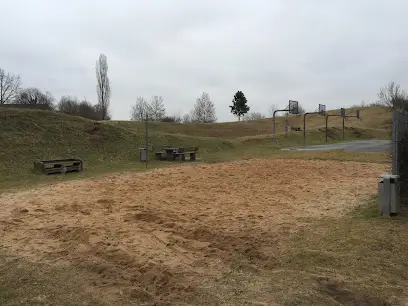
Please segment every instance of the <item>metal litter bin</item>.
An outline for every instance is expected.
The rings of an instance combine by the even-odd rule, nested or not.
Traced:
[[[392,214],[398,214],[400,210],[399,199],[399,185],[398,181],[399,175],[385,174],[379,177],[380,181],[378,184],[379,208],[380,214],[384,216],[389,216]]]
[[[146,162],[147,157],[147,153],[146,148],[139,148],[139,161],[142,162]]]

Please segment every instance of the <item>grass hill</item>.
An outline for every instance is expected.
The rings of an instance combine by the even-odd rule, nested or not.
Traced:
[[[266,135],[271,138],[272,128],[272,118],[254,121],[232,122],[209,124],[187,124],[165,123],[150,123],[150,129],[156,131],[174,134],[180,134],[194,136],[223,138],[228,139],[236,139],[242,137]],[[391,115],[387,109],[382,107],[367,107],[360,110],[361,121],[354,118],[349,118],[346,122],[346,126],[363,129],[383,129],[391,125]],[[325,127],[325,120],[323,116],[315,115],[307,115],[307,129],[314,130]],[[124,127],[128,129],[144,129],[143,123],[130,121],[110,121],[109,124]],[[298,126],[303,128],[303,116],[290,115],[289,118],[289,124],[293,126]],[[283,134],[285,117],[276,117],[276,130],[278,134]],[[341,127],[343,120],[339,117],[329,117],[329,127]],[[356,109],[347,109],[346,115],[354,115]],[[339,114],[341,110],[330,110],[327,114]]]
[[[94,171],[101,172],[139,167],[144,167],[138,161],[138,148],[144,145],[145,139],[144,124],[139,122],[123,121],[98,122],[81,118],[48,111],[7,108],[0,108],[0,185],[13,182],[20,184],[34,177],[32,173],[33,161],[37,159],[70,158],[74,157],[83,158],[87,171],[82,175],[90,174]],[[257,121],[208,124],[197,124],[149,123],[149,148],[152,153],[155,147],[164,145],[183,146],[198,146],[200,157],[207,160],[216,159],[221,155],[233,155],[245,151],[250,151],[259,154],[262,150],[270,152],[275,148],[271,145],[272,122],[271,118]],[[350,119],[346,122],[346,136],[348,140],[359,139],[386,138],[386,127],[390,125],[391,115],[385,108],[374,107],[361,110],[362,120]],[[310,114],[307,118],[308,144],[322,143],[324,139],[324,117]],[[284,117],[276,117],[277,141],[276,147],[303,144],[303,132],[291,132],[287,139],[283,133]],[[341,118],[330,117],[330,141],[341,141]],[[303,117],[291,116],[289,120],[292,126],[303,126]],[[348,110],[348,114],[354,111]]]

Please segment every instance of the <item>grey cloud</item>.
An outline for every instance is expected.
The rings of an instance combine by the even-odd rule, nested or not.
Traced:
[[[242,90],[247,96],[251,109],[266,113],[270,104],[277,104],[283,108],[289,99],[298,99],[307,109],[314,110],[320,102],[331,108],[350,105],[363,100],[374,100],[380,86],[392,79],[408,88],[407,61],[408,39],[404,33],[408,25],[406,14],[408,2],[395,0],[359,1],[343,0],[323,1],[286,0],[274,1],[201,1],[173,0],[139,1],[123,0],[114,2],[105,0],[72,1],[40,0],[35,1],[5,0],[2,4],[0,43],[0,67],[8,71],[20,73],[25,86],[36,86],[50,91],[57,97],[68,94],[96,101],[95,82],[95,63],[100,53],[107,54],[112,88],[112,111],[114,119],[127,119],[137,96],[162,95],[169,113],[188,112],[201,92],[207,91],[216,104],[218,119],[223,120],[234,120],[228,109],[235,91]]]

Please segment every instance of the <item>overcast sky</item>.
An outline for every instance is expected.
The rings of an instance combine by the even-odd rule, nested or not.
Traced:
[[[150,1],[124,0],[109,1],[101,0],[0,0],[1,13],[0,24],[0,67],[7,71],[20,74],[24,87],[35,87],[49,91],[59,100],[62,95],[72,95],[96,102],[96,89],[95,64],[101,52],[107,56],[112,90],[111,107],[113,119],[127,120],[137,96],[162,95],[168,114],[189,112],[198,96],[205,90],[215,103],[219,121],[235,120],[228,107],[235,92],[240,89],[246,95],[251,110],[266,113],[272,103],[284,109],[289,99],[297,100],[309,111],[315,111],[319,103],[326,104],[329,109],[375,100],[379,87],[393,79],[408,89],[408,0],[285,0],[253,1],[223,0],[214,1],[174,0],[154,0]]]

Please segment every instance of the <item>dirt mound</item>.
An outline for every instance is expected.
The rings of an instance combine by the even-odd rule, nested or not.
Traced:
[[[381,165],[350,162],[344,163],[323,161],[281,160],[249,160],[215,165],[200,165],[154,170],[147,173],[133,173],[110,175],[102,178],[68,182],[12,194],[0,195],[0,233],[3,247],[10,252],[34,261],[78,266],[88,271],[93,290],[111,302],[124,295],[136,303],[162,303],[183,301],[192,296],[207,283],[216,281],[234,269],[256,272],[262,269],[270,269],[279,265],[276,255],[290,235],[319,218],[337,218],[352,209],[363,199],[370,197],[376,190],[376,177],[384,170]]]

